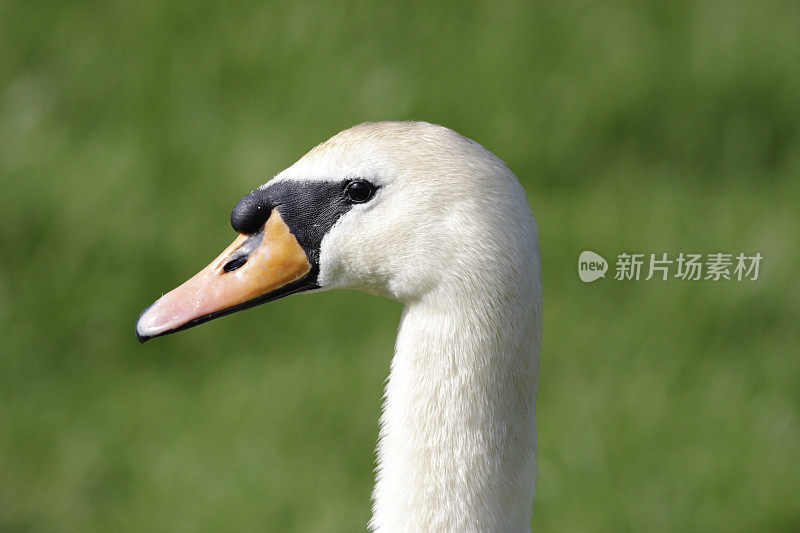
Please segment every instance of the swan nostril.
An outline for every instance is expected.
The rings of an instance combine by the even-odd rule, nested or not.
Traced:
[[[263,240],[264,236],[263,230],[259,230],[246,238],[245,240],[236,250],[232,251],[229,257],[233,257],[222,267],[223,273],[228,273],[238,269],[244,265],[248,260],[249,256],[260,246]]]
[[[227,273],[231,272],[239,268],[244,265],[247,261],[248,257],[246,255],[242,255],[237,257],[226,263],[223,267],[223,272]]]

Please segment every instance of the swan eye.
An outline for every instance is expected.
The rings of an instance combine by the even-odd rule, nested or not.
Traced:
[[[375,186],[369,182],[362,180],[358,180],[356,181],[352,181],[347,184],[345,190],[346,195],[352,202],[361,203],[368,201],[373,195],[375,190]]]

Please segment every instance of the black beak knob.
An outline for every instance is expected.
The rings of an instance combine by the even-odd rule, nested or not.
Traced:
[[[257,189],[248,194],[238,201],[232,211],[230,220],[234,230],[241,234],[251,234],[258,230],[270,216],[272,206],[266,193],[263,190]]]

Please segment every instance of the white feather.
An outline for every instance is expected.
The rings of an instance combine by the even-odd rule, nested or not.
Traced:
[[[529,531],[536,470],[536,426],[535,411],[541,330],[541,289],[537,228],[521,185],[504,163],[480,145],[444,127],[421,122],[364,123],[340,133],[314,149],[273,180],[369,179],[380,187],[372,201],[354,207],[337,222],[321,242],[319,284],[324,288],[353,288],[392,298],[404,304],[381,420],[377,473],[370,526],[373,531]]]

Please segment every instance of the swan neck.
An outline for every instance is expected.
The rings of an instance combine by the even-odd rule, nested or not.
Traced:
[[[387,384],[378,449],[378,463],[371,528],[376,531],[529,531],[536,467],[536,437],[535,398],[537,386],[540,327],[538,299],[528,291],[517,291],[518,296],[504,299],[501,305],[481,297],[449,301],[439,298],[418,301],[405,306]]]

